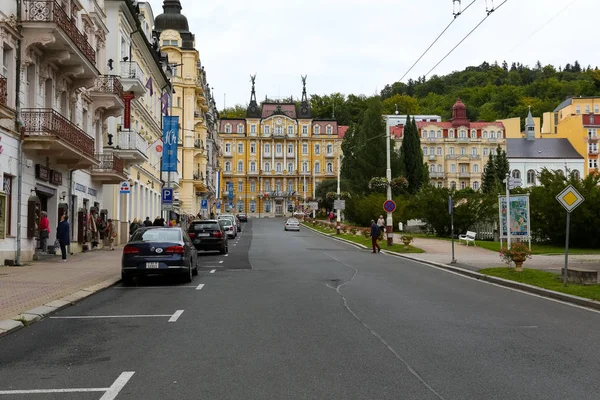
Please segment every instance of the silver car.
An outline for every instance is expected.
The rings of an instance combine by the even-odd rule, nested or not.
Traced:
[[[284,229],[286,231],[290,230],[300,231],[300,224],[298,219],[294,218],[290,218],[286,221]]]

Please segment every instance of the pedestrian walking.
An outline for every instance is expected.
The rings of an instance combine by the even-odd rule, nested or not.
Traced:
[[[164,226],[164,219],[161,223],[161,217],[157,216],[154,221],[152,225],[155,226]]]
[[[68,216],[62,215],[56,231],[57,240],[59,244],[62,258],[62,262],[67,262],[67,248],[70,244],[70,226],[68,220]]]
[[[145,227],[152,226],[152,222],[149,217],[146,217],[146,218],[143,224]]]
[[[136,219],[134,219],[130,225],[129,229],[129,233],[130,237],[133,236],[133,235],[137,229],[141,226],[140,220]]]
[[[109,242],[109,249],[110,251],[114,251],[114,243],[117,237],[117,232],[113,223],[112,219],[108,219],[108,221],[106,231]]]
[[[383,215],[380,215],[379,220],[378,218],[377,224],[380,230],[380,232],[384,232],[385,230],[386,223],[383,217]]]
[[[373,253],[377,253],[381,251],[380,247],[377,242],[380,235],[380,230],[378,226],[373,219],[372,221],[371,219],[371,228],[370,237],[371,235],[372,243]]]
[[[48,241],[50,231],[49,226],[49,221],[47,217],[47,212],[42,211],[39,225],[39,233],[40,245],[42,253],[47,253],[47,239]]]

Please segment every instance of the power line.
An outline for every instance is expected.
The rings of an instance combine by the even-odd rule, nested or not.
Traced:
[[[543,29],[548,25],[561,14],[574,4],[574,3],[579,0],[573,0],[567,5],[555,14],[548,20],[535,30],[525,39],[518,44],[513,47],[510,51],[511,53],[517,48],[527,41],[536,34]]]
[[[430,45],[423,53],[414,63],[404,74],[399,81],[401,82],[406,76],[417,64],[428,52],[450,27],[457,19],[461,15],[469,9],[477,0],[473,0],[464,10],[456,12],[452,20]]]
[[[509,0],[504,0],[501,4],[494,8],[488,10],[486,15],[468,34],[455,46],[432,68],[424,75],[426,77],[436,68],[451,54],[476,30],[484,23],[486,19],[490,17],[491,14],[505,4]]]

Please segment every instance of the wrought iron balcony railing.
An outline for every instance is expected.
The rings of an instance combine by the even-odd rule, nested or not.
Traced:
[[[74,42],[77,47],[85,56],[89,61],[95,64],[96,57],[94,49],[87,40],[87,35],[79,31],[76,24],[76,20],[68,15],[61,5],[56,0],[22,0],[23,8],[23,13],[22,22],[47,22],[54,23]]]
[[[139,133],[134,130],[128,131],[122,131],[118,133],[118,148],[125,150],[137,150],[140,152],[145,154],[148,150],[148,143]]]
[[[0,76],[0,105],[7,106],[8,97],[7,82],[7,78],[1,75]]]
[[[94,91],[102,93],[114,94],[120,98],[122,98],[123,94],[123,87],[119,77],[115,75],[100,75],[96,80],[95,86],[93,90]]]
[[[94,157],[94,139],[53,109],[23,109],[22,114],[23,122],[26,136],[54,136],[65,141],[72,146],[78,149],[87,156]]]
[[[135,61],[121,61],[120,64],[121,73],[120,74],[121,78],[126,79],[139,79],[142,83],[146,84],[145,80],[145,76],[139,64]]]
[[[92,167],[92,171],[114,171],[123,175],[124,171],[124,164],[122,159],[117,156],[113,153],[98,153],[94,156],[100,161],[100,165]]]

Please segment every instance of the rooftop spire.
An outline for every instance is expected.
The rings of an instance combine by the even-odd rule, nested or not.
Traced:
[[[526,140],[531,141],[535,140],[535,122],[532,115],[531,110],[531,106],[529,106],[529,110],[525,126]]]

